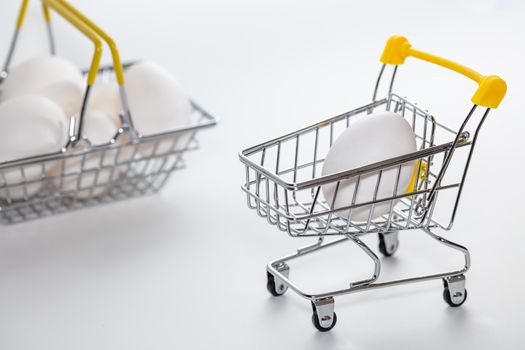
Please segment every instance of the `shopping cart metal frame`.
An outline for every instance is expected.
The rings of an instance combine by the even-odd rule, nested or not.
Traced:
[[[448,60],[413,49],[405,38],[393,35],[388,41],[381,59],[383,63],[375,85],[372,102],[366,105],[244,150],[239,155],[240,161],[245,165],[246,179],[242,189],[246,194],[248,206],[272,224],[292,237],[316,237],[316,242],[298,249],[292,254],[270,261],[267,266],[267,288],[273,296],[283,295],[289,288],[312,303],[312,323],[319,331],[328,331],[335,326],[337,319],[334,309],[334,298],[341,295],[385,287],[438,279],[442,279],[444,286],[443,297],[450,306],[457,307],[466,301],[465,273],[469,270],[471,263],[468,249],[435,233],[437,229],[447,231],[452,228],[473,152],[482,126],[492,108],[496,108],[506,92],[505,82],[496,76],[485,77],[470,69]],[[334,174],[319,176],[323,161],[320,150],[322,142],[332,144],[336,137],[334,130],[347,128],[353,120],[383,108],[400,114],[412,125],[419,147],[416,152]],[[398,67],[409,56],[418,58],[447,67],[469,77],[478,82],[479,88],[472,99],[474,103],[459,129],[455,131],[438,122],[428,111],[392,92]],[[350,282],[348,288],[318,293],[307,292],[290,280],[288,261],[349,241],[357,245],[373,261],[373,273],[369,278]],[[399,245],[398,231],[419,229],[444,246],[458,252],[463,256],[464,264],[454,270],[380,282],[381,260],[359,237],[376,232],[379,237],[379,251],[386,256],[394,255]],[[373,200],[361,203],[355,202],[360,180],[366,176],[375,176],[376,184]],[[395,188],[391,196],[378,199],[377,192],[381,182],[381,174],[390,169],[397,169]],[[402,164],[415,161],[414,182],[405,193],[399,195],[397,190]],[[345,206],[336,206],[337,191],[342,181],[356,181],[355,191],[352,200]],[[393,65],[387,97],[382,99],[375,99],[387,64]],[[447,202],[448,211],[444,221],[436,218],[435,211],[439,194],[453,191]],[[455,178],[449,179],[445,176],[458,149],[464,154]],[[352,222],[352,209],[364,206],[369,208],[368,220],[364,222]],[[320,196],[322,185],[335,184],[336,188],[334,198],[330,204]],[[390,213],[372,220],[373,206],[379,203],[390,203]],[[486,107],[477,122],[471,121],[479,106]],[[310,147],[306,157],[302,151],[306,144]],[[473,126],[474,135],[467,131],[467,126]],[[348,216],[342,217],[342,210],[348,210]],[[342,236],[327,241],[327,236]],[[288,166],[284,165],[286,155],[290,161]]]
[[[84,71],[87,84],[82,103],[80,115],[71,117],[69,132],[69,139],[62,149],[54,153],[34,156],[0,163],[0,222],[7,224],[16,223],[82,208],[137,196],[155,193],[162,188],[173,171],[184,168],[184,156],[187,151],[197,150],[198,146],[196,135],[198,131],[216,125],[217,120],[197,104],[192,102],[192,123],[176,129],[154,134],[142,135],[134,128],[126,97],[123,76],[124,70],[131,66],[133,62],[121,64],[119,54],[115,43],[106,33],[64,0],[42,0],[50,42],[51,55],[56,52],[51,27],[49,10],[53,9],[88,37],[95,44],[95,50],[90,68]],[[122,126],[115,130],[115,136],[106,143],[94,145],[83,134],[83,123],[90,90],[95,81],[118,81],[123,108],[121,115]],[[23,0],[16,27],[3,70],[0,75],[0,82],[8,76],[9,65],[15,49],[19,31],[22,25],[29,0]],[[107,42],[112,54],[113,65],[101,67],[102,42],[101,38]],[[36,194],[30,193],[29,189],[36,186],[40,188]],[[77,164],[79,167],[67,167],[66,164]],[[19,195],[11,196],[15,190]],[[72,189],[71,181],[75,182]]]

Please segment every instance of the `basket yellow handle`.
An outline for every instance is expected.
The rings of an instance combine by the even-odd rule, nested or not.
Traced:
[[[22,27],[25,17],[27,11],[28,3],[29,5],[29,0],[23,0],[21,6],[17,20],[16,25],[16,26],[19,30]],[[47,23],[51,19],[49,10],[47,6],[43,3],[42,2],[43,7],[44,17]]]
[[[42,0],[43,4],[48,7],[54,10],[74,26],[92,41],[95,47],[94,53],[88,74],[87,81],[87,85],[90,86],[94,83],[97,75],[100,62],[102,54],[102,42],[95,32],[81,20],[69,11],[59,1],[55,0]]]
[[[497,108],[504,97],[507,89],[505,81],[496,75],[490,75],[484,76],[470,68],[450,60],[418,50],[414,49],[405,37],[396,35],[392,35],[388,40],[381,56],[380,61],[385,64],[390,64],[399,65],[404,63],[407,57],[414,57],[450,69],[463,75],[473,80],[478,83],[478,88],[470,100],[475,104],[489,108]]]
[[[124,85],[124,79],[123,68],[121,62],[119,53],[116,44],[113,39],[98,26],[94,23],[88,18],[71,5],[65,0],[57,0],[62,6],[72,13],[82,21],[92,30],[98,34],[107,43],[112,55],[117,81],[119,85]]]
[[[43,11],[45,20],[46,22],[50,22],[51,18],[50,11],[49,12],[49,8],[43,1],[42,3]]]
[[[58,0],[57,2],[64,8],[76,16],[75,23],[79,23],[79,20],[83,21],[85,25],[104,39],[108,45],[111,52],[118,84],[123,86],[124,82],[124,75],[119,53],[116,44],[112,38],[99,27],[65,0]],[[27,10],[29,0],[23,0],[20,9],[17,21],[17,28],[20,29],[23,24]],[[48,1],[42,0],[43,11],[46,22],[50,22],[51,19]],[[77,26],[73,22],[69,21],[74,25]],[[56,10],[56,6],[52,7]]]
[[[16,26],[19,30],[22,27],[26,12],[29,2],[29,0],[23,0],[20,9],[19,14],[17,20]]]

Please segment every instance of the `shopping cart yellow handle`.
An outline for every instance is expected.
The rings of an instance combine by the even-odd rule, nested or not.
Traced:
[[[88,18],[71,5],[65,0],[57,0],[59,3],[85,23],[89,27],[101,37],[106,41],[111,52],[118,84],[123,86],[124,82],[124,78],[123,69],[121,62],[119,53],[116,44],[113,39],[98,26],[94,23]]]
[[[88,26],[65,7],[57,0],[42,0],[43,4],[48,7],[54,10],[79,30],[91,40],[95,46],[94,53],[88,74],[87,83],[89,86],[94,83],[97,75],[101,57],[102,55],[102,42],[96,33]],[[23,1],[27,3],[27,0]]]
[[[470,100],[475,104],[489,108],[497,108],[504,97],[507,89],[505,81],[496,75],[490,75],[484,76],[470,68],[450,60],[438,56],[414,49],[405,37],[396,35],[392,35],[388,40],[380,59],[384,64],[390,64],[399,65],[404,63],[407,57],[413,57],[445,67],[461,74],[473,80],[478,83],[478,88],[473,96]]]
[[[422,182],[427,178],[428,165],[427,161],[423,160],[416,160],[414,167],[413,173],[409,184],[407,188],[406,193],[409,193],[418,191],[421,186]],[[416,186],[419,182],[420,186]],[[420,168],[420,164],[421,162],[421,166]],[[418,177],[418,173],[419,171],[419,175]],[[411,198],[411,196],[408,197]]]

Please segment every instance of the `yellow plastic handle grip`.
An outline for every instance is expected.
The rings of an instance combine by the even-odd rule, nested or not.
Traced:
[[[124,79],[123,68],[121,62],[119,53],[116,44],[110,36],[88,18],[71,5],[65,0],[58,0],[56,1],[76,16],[86,24],[90,28],[106,41],[111,52],[115,71],[117,79],[119,85],[124,85]]]
[[[399,65],[404,63],[407,57],[413,57],[445,67],[461,74],[473,80],[478,83],[478,88],[473,96],[470,100],[475,104],[489,108],[497,108],[505,96],[507,88],[505,81],[496,75],[490,75],[484,76],[470,68],[450,60],[438,56],[414,49],[405,37],[396,35],[392,35],[388,40],[380,59],[384,64],[390,64]]]
[[[92,60],[88,74],[87,83],[88,85],[92,85],[95,81],[97,75],[101,57],[102,55],[102,42],[95,32],[88,26],[65,7],[57,0],[42,0],[43,4],[48,7],[54,10],[74,26],[91,40],[94,44],[95,48]]]

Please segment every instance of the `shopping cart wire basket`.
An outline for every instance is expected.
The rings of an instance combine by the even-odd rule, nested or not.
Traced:
[[[176,129],[154,134],[142,135],[133,127],[132,113],[129,109],[125,91],[124,72],[132,63],[121,64],[119,53],[115,42],[99,27],[64,0],[42,0],[43,8],[49,36],[51,54],[56,53],[51,26],[50,10],[54,10],[93,42],[95,48],[90,68],[85,72],[86,86],[79,117],[71,117],[68,143],[55,153],[42,155],[0,163],[0,221],[9,224],[99,204],[157,192],[162,188],[173,171],[184,167],[184,153],[198,148],[196,132],[216,124],[216,119],[192,101],[192,123]],[[108,81],[117,79],[123,110],[120,116],[123,125],[115,132],[115,136],[105,144],[93,145],[83,134],[84,119],[91,88],[96,81]],[[5,64],[0,76],[0,82],[8,76],[10,62],[15,49],[19,31],[23,23],[29,0],[23,0],[16,26]],[[107,43],[112,55],[113,66],[100,67],[103,40]]]
[[[506,92],[506,83],[498,76],[484,76],[473,70],[449,60],[414,49],[403,36],[392,36],[387,42],[381,58],[382,65],[375,86],[372,102],[350,111],[307,127],[246,149],[239,154],[240,160],[245,166],[246,177],[242,189],[246,194],[248,207],[254,210],[270,224],[294,237],[317,237],[316,242],[299,249],[294,253],[271,261],[267,266],[267,289],[275,296],[281,295],[289,288],[310,301],[313,309],[312,321],[318,330],[326,331],[334,327],[337,317],[334,311],[334,297],[363,290],[436,279],[443,279],[445,301],[452,306],[460,306],[466,300],[465,273],[470,268],[470,257],[467,248],[437,235],[435,231],[439,229],[447,231],[452,228],[471,159],[481,128],[490,110],[498,106]],[[339,134],[357,119],[366,117],[374,111],[389,111],[401,114],[410,124],[415,134],[418,148],[416,152],[328,175],[320,176],[325,155]],[[472,98],[473,105],[457,131],[444,125],[425,109],[394,92],[394,83],[398,68],[408,57],[413,57],[451,69],[477,82],[479,86]],[[380,259],[359,237],[373,232],[379,235],[379,251],[386,256],[394,255],[398,247],[398,231],[420,229],[438,242],[461,253],[465,264],[456,270],[383,282],[378,282],[381,265]],[[374,264],[373,275],[366,279],[351,282],[348,288],[316,294],[306,292],[290,280],[288,261],[348,241],[353,242],[369,256]],[[371,200],[360,203],[356,195],[360,179],[372,176],[375,180],[375,194]],[[392,194],[385,197],[377,196],[383,173],[392,170],[398,173]],[[415,162],[414,175],[406,193],[397,192],[402,165]],[[341,182],[355,181],[354,195],[343,205],[335,200]],[[386,97],[378,99],[378,91],[387,66],[393,66]],[[352,221],[352,210],[365,208],[369,211],[368,220],[362,222]],[[321,187],[329,184],[336,187],[334,196],[330,203],[323,199]],[[389,204],[389,213],[373,219],[374,205]],[[325,240],[326,236],[340,236]]]

